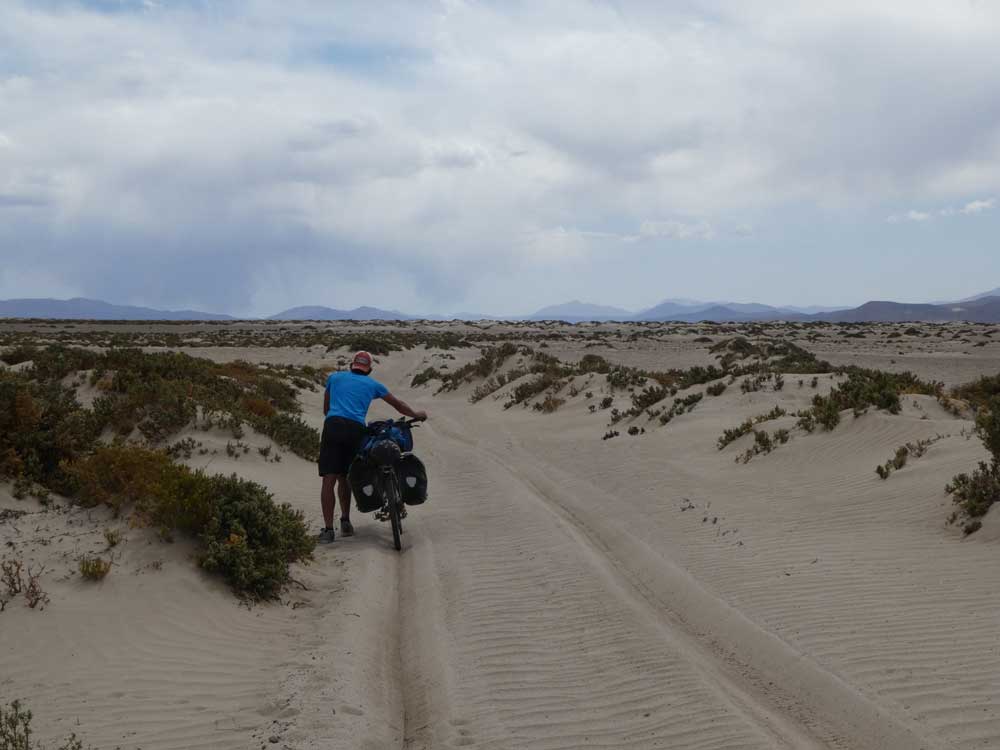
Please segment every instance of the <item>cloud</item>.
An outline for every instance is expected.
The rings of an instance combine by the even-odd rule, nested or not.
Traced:
[[[894,224],[904,222],[925,222],[932,218],[930,213],[911,209],[903,214],[895,214],[888,217],[888,222]]]
[[[995,204],[995,199],[993,198],[982,200],[974,200],[964,205],[959,211],[961,213],[965,215],[974,215],[993,208]]]
[[[156,305],[235,306],[238,312],[271,312],[264,305],[291,306],[329,286],[344,307],[366,302],[388,285],[397,307],[499,306],[518,295],[517,272],[540,262],[570,273],[598,292],[620,253],[662,241],[711,240],[719,247],[742,230],[716,232],[735,220],[772,227],[789,215],[883,216],[888,205],[960,205],[963,216],[993,208],[992,199],[961,203],[1000,190],[1000,45],[1000,8],[994,5],[834,2],[776,6],[762,0],[727,5],[708,0],[669,4],[632,0],[586,3],[567,20],[563,3],[343,2],[333,14],[321,0],[182,2],[10,0],[0,30],[0,96],[4,112],[0,148],[0,240],[4,254],[38,272],[32,279],[52,276],[88,295]],[[894,223],[930,220],[930,211],[912,210],[889,218]]]
[[[952,217],[960,215],[969,216],[979,214],[993,208],[995,204],[995,198],[979,199],[968,202],[960,208],[946,207],[932,212],[920,211],[912,209],[903,214],[895,214],[888,216],[887,222],[894,224],[908,221],[913,222],[924,222],[932,219],[935,215],[943,217]]]
[[[639,236],[643,238],[663,238],[683,240],[696,239],[708,240],[715,237],[715,231],[711,224],[703,221],[690,223],[675,220],[657,221],[646,221],[641,222]]]

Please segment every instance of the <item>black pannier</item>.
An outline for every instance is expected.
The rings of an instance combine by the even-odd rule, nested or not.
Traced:
[[[407,454],[402,457],[396,467],[402,498],[406,505],[418,505],[426,502],[428,482],[426,470],[419,458],[412,454]]]
[[[349,469],[348,478],[358,511],[364,513],[375,512],[382,507],[382,499],[378,489],[377,478],[379,467],[362,455],[353,460]]]

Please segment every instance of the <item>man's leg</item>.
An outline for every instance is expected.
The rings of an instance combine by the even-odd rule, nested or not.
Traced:
[[[339,475],[327,474],[322,477],[321,500],[322,511],[324,520],[324,528],[333,528],[334,513],[335,505],[335,484]]]
[[[338,487],[338,493],[341,511],[341,519],[350,519],[351,503],[351,488],[348,479],[346,475],[337,475]]]

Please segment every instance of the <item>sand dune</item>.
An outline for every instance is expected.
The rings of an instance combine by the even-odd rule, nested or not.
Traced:
[[[417,449],[431,472],[432,499],[407,517],[404,554],[392,551],[387,526],[359,517],[357,536],[318,550],[314,564],[295,568],[296,581],[279,604],[243,608],[220,584],[196,571],[183,544],[165,545],[143,530],[129,530],[112,575],[96,586],[69,574],[78,553],[102,548],[102,528],[119,522],[92,511],[48,511],[0,492],[0,506],[33,512],[0,524],[0,538],[52,569],[45,579],[52,601],[44,613],[13,605],[0,615],[0,697],[22,697],[36,712],[40,739],[49,741],[75,731],[97,747],[480,748],[983,748],[1000,746],[1000,612],[995,604],[1000,567],[992,514],[981,533],[966,538],[946,521],[952,505],[942,485],[984,455],[981,445],[962,434],[971,424],[951,416],[930,397],[907,397],[902,414],[849,415],[833,433],[794,433],[791,442],[744,465],[734,460],[751,438],[716,449],[722,430],[779,405],[791,412],[808,404],[814,391],[790,379],[784,390],[744,394],[732,387],[664,426],[638,418],[646,434],[601,441],[608,414],[590,413],[582,394],[549,416],[489,399],[469,405],[467,387],[448,395],[407,385],[430,355],[416,349],[383,358],[379,373],[400,396],[431,411],[434,419],[416,433]],[[253,478],[319,520],[314,466],[289,454],[274,465],[252,450],[239,458],[194,456],[189,463]],[[633,362],[664,367],[711,363],[707,350],[682,337],[669,348],[654,342],[628,344]],[[193,349],[199,356],[322,364],[325,356],[309,349]],[[873,472],[901,443],[934,437],[927,453],[882,482]],[[318,426],[320,393],[305,393],[306,416]],[[551,351],[570,360],[584,351],[554,344]],[[224,446],[225,437],[197,434],[207,445]],[[946,375],[947,361],[937,356],[927,366]],[[461,350],[454,366],[474,355]],[[249,434],[253,447],[269,441]],[[788,417],[767,426],[792,426]]]

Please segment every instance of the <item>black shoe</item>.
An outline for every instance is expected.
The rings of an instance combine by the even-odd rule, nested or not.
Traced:
[[[341,535],[346,537],[354,535],[354,529],[352,524],[349,518],[343,518],[343,516],[340,520]]]
[[[318,543],[323,544],[328,544],[333,542],[335,538],[335,532],[333,528],[323,528],[319,534],[318,539]]]

